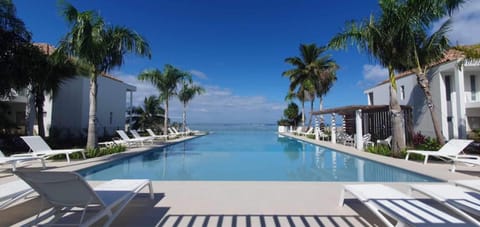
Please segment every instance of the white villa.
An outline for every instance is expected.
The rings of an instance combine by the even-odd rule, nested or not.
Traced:
[[[45,135],[54,130],[60,135],[77,136],[86,136],[88,124],[89,100],[89,95],[90,83],[88,77],[78,76],[64,82],[61,86],[57,94],[52,98],[47,95],[44,106],[44,113]],[[97,136],[113,135],[117,129],[125,129],[127,106],[127,94],[129,91],[130,107],[133,93],[137,88],[109,75],[103,75],[98,77],[97,108]],[[25,91],[20,91],[11,100],[0,100],[8,102],[10,107],[7,114],[11,121],[15,122],[18,127],[17,133],[22,134],[24,130],[27,99]],[[49,48],[54,48],[46,44],[39,45],[45,45]]]
[[[432,95],[436,113],[441,124],[442,133],[446,139],[457,138],[466,138],[468,132],[476,129],[480,129],[480,60],[469,61],[467,60],[462,62],[463,58],[461,52],[452,50],[444,56],[446,57],[430,68],[428,75]],[[400,105],[410,105],[413,109],[413,124],[415,133],[420,131],[423,135],[435,137],[430,113],[426,104],[424,93],[417,84],[416,75],[411,72],[406,72],[396,76],[397,81],[398,97]],[[363,92],[367,95],[369,105],[389,105],[389,82],[385,81]]]

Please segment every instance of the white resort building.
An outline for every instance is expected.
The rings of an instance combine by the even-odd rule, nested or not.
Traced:
[[[86,136],[88,126],[89,96],[90,82],[88,77],[76,76],[75,78],[65,81],[60,87],[59,91],[53,98],[46,96],[44,107],[44,112],[45,136],[54,131],[60,136]],[[124,129],[126,124],[127,102],[127,92],[130,106],[131,108],[132,93],[136,91],[136,87],[128,84],[110,75],[102,75],[97,78],[98,87],[97,96],[97,136],[113,135],[117,129]],[[8,103],[7,117],[17,125],[17,130],[10,133],[23,134],[25,129],[25,117],[27,100],[26,91],[18,91],[14,98],[1,100]],[[38,44],[42,49],[49,48],[54,48],[46,44]]]
[[[464,60],[460,51],[450,50],[441,61],[431,67],[428,73],[428,77],[436,113],[440,122],[443,135],[446,139],[457,138],[466,138],[468,133],[472,131],[480,128],[480,60]],[[412,107],[413,113],[413,126],[415,132],[420,132],[424,135],[434,137],[435,135],[431,118],[422,89],[417,84],[416,75],[410,71],[396,75],[399,105],[407,105]],[[390,84],[388,80],[364,91],[367,96],[369,105],[389,105],[389,88]]]

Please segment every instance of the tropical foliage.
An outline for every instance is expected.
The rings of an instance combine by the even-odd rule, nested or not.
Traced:
[[[12,95],[12,88],[18,90],[27,86],[28,84],[24,72],[29,69],[25,63],[29,61],[29,57],[28,55],[31,45],[30,43],[31,39],[31,34],[25,27],[23,21],[16,17],[16,9],[11,0],[0,0],[0,70],[0,97],[8,96]]]
[[[205,91],[205,89],[199,85],[193,84],[191,80],[184,80],[182,84],[181,90],[179,91],[178,96],[179,100],[183,105],[183,112],[182,117],[183,127],[183,131],[186,131],[187,125],[186,114],[187,104],[197,95],[203,94]]]
[[[401,59],[407,56],[407,50],[403,47],[407,46],[407,41],[398,34],[404,25],[396,13],[396,7],[398,7],[398,1],[392,0],[380,0],[381,14],[377,17],[371,14],[370,18],[358,22],[356,21],[348,22],[345,27],[344,31],[338,34],[331,39],[329,46],[336,49],[345,49],[348,44],[355,43],[360,50],[364,51],[377,60],[380,64],[388,69],[390,85],[390,108],[392,123],[392,147],[394,156],[400,156],[400,151],[405,148],[405,133],[402,118],[401,108],[398,101],[397,94],[397,88],[395,74],[395,70],[402,71],[406,69],[404,64],[401,64]]]
[[[149,45],[143,37],[128,28],[120,26],[112,26],[104,22],[103,18],[94,11],[87,11],[81,12],[68,3],[64,3],[63,8],[63,15],[70,26],[70,30],[60,42],[58,51],[75,57],[89,69],[90,85],[90,98],[87,147],[92,148],[97,147],[96,119],[97,95],[97,77],[103,74],[107,74],[110,70],[123,64],[125,54],[131,52],[143,56],[151,57]]]
[[[430,66],[444,57],[444,53],[450,48],[448,38],[446,35],[450,28],[450,19],[446,20],[436,31],[430,31],[432,24],[445,16],[449,15],[462,4],[465,0],[434,0],[430,1],[414,0],[410,0],[405,3],[398,6],[395,12],[400,21],[403,25],[397,25],[399,28],[398,35],[404,38],[406,42],[405,49],[408,50],[407,57],[401,58],[405,68],[412,68],[416,75],[419,87],[423,90],[427,106],[430,112],[436,137],[440,144],[444,144],[445,140],[440,127],[440,123],[436,114],[431,92],[430,93],[429,82],[427,75],[428,69]]]
[[[183,81],[191,81],[191,76],[190,74],[172,66],[167,64],[164,68],[163,72],[157,69],[143,71],[139,76],[138,74],[138,79],[142,81],[149,81],[158,89],[159,93],[159,98],[164,102],[165,114],[163,131],[164,135],[168,135],[168,125],[169,101],[172,97],[177,95],[177,88],[179,84],[183,83]]]
[[[165,111],[161,106],[161,100],[157,96],[151,95],[153,96],[145,97],[144,101],[143,106],[134,108],[133,111],[134,115],[135,115],[133,119],[135,123],[134,123],[132,127],[137,129],[141,129],[143,130],[149,128],[153,128],[151,129],[157,130],[161,128],[161,123],[164,119]]]
[[[321,101],[319,106],[320,110],[323,108],[323,98],[333,85],[333,84],[336,79],[336,72],[338,66],[333,59],[331,59],[330,55],[325,55],[326,47],[318,47],[314,44],[301,44],[299,48],[300,56],[286,58],[285,62],[295,67],[294,68],[283,72],[283,76],[288,77],[290,80],[289,93],[291,97],[293,94],[302,101],[302,111],[304,114],[303,102],[309,99],[310,103],[311,112],[313,112],[313,104],[316,96]],[[310,127],[313,116],[311,116],[308,124]]]

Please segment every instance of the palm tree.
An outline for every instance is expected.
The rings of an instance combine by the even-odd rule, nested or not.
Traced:
[[[427,30],[433,22],[447,15],[449,15],[463,3],[463,0],[434,0],[430,1],[414,0],[409,0],[398,10],[404,21],[408,23],[408,26],[404,26],[400,34],[404,34],[404,37],[410,37],[405,40],[409,40],[408,47],[410,58],[403,58],[404,62],[406,68],[412,68],[417,77],[417,82],[424,93],[427,106],[429,109],[433,125],[437,140],[441,145],[445,144],[445,139],[442,134],[439,120],[435,112],[435,108],[429,86],[429,81],[427,76],[428,67],[442,58],[444,54],[449,48],[449,41],[446,35],[449,29],[450,20],[445,21],[436,31],[429,35],[430,31]]]
[[[299,49],[300,53],[300,57],[290,57],[285,59],[285,62],[294,66],[295,68],[283,72],[283,76],[290,77],[290,85],[289,90],[293,91],[298,87],[303,86],[308,95],[311,102],[311,110],[313,113],[313,104],[316,94],[320,100],[320,109],[322,109],[323,97],[331,87],[336,78],[335,76],[335,72],[338,68],[337,64],[331,59],[330,55],[322,56],[328,48],[324,47],[318,47],[314,44],[300,44]],[[310,125],[313,117],[312,115],[308,125]]]
[[[187,81],[183,81],[182,87],[178,94],[179,101],[182,102],[183,106],[183,112],[182,116],[183,122],[183,130],[185,133],[187,127],[186,120],[186,110],[188,102],[189,102],[197,95],[203,94],[206,90],[202,87],[191,83],[187,83]]]
[[[358,48],[366,52],[379,61],[379,63],[388,69],[390,84],[390,109],[392,125],[392,148],[394,156],[400,156],[400,151],[405,148],[405,132],[403,124],[401,108],[398,101],[397,94],[397,88],[395,74],[395,70],[405,70],[405,67],[399,61],[408,56],[406,52],[406,40],[400,34],[401,27],[405,25],[395,12],[400,3],[395,0],[380,0],[381,15],[377,18],[373,15],[361,22],[348,22],[344,31],[334,36],[330,41],[329,46],[336,49],[345,49],[347,45],[350,41],[356,44]]]
[[[157,96],[151,95],[153,96],[145,97],[143,107],[134,108],[133,112],[136,116],[134,117],[135,121],[133,128],[139,128],[144,129],[150,127],[155,129],[159,129],[157,122],[162,122],[165,114],[165,110],[160,106],[161,101]]]
[[[295,98],[297,98],[301,103],[302,107],[301,118],[300,118],[302,126],[305,126],[305,101],[308,101],[308,95],[305,93],[307,93],[304,87],[302,86],[301,86],[295,91],[289,91],[286,96],[285,99],[285,101],[291,101]]]
[[[58,52],[52,53],[54,49],[48,49],[44,54],[37,46],[33,46],[31,58],[33,62],[30,66],[34,69],[32,74],[29,75],[31,92],[34,98],[34,103],[38,127],[38,132],[40,136],[45,137],[45,130],[43,118],[43,108],[46,94],[55,95],[62,83],[67,80],[74,77],[76,73],[76,67],[66,56]]]
[[[125,27],[115,26],[108,26],[100,16],[93,11],[87,11],[81,12],[66,2],[63,11],[65,18],[70,24],[71,29],[60,42],[59,51],[78,58],[80,61],[89,66],[90,88],[90,99],[88,128],[87,147],[97,147],[97,141],[96,127],[97,119],[96,115],[97,99],[97,76],[108,73],[110,70],[123,64],[124,56],[127,52],[132,52],[138,55],[151,57],[149,45],[142,36],[131,30]]]
[[[164,135],[168,135],[168,121],[169,101],[171,97],[177,95],[177,88],[178,84],[185,80],[191,80],[191,75],[188,73],[180,70],[171,65],[167,64],[164,68],[163,72],[157,69],[151,70],[146,70],[139,75],[138,79],[142,81],[149,81],[158,89],[160,93],[159,98],[165,102],[165,108],[164,127],[163,131]]]

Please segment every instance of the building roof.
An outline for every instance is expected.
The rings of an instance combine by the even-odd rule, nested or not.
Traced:
[[[55,46],[51,45],[47,43],[33,43],[33,45],[38,47],[41,51],[48,55],[50,55],[56,50]],[[102,73],[101,76],[108,78],[112,80],[124,83],[123,81],[117,78],[112,75],[104,73]]]
[[[438,61],[431,64],[429,67],[432,67],[448,62],[463,58],[465,57],[462,51],[460,51],[455,49],[451,49],[444,53],[444,57]],[[414,70],[408,70],[395,75],[396,80],[406,77],[415,73]],[[390,82],[389,78],[375,85],[374,87],[376,87]],[[464,47],[468,48],[468,45]]]

